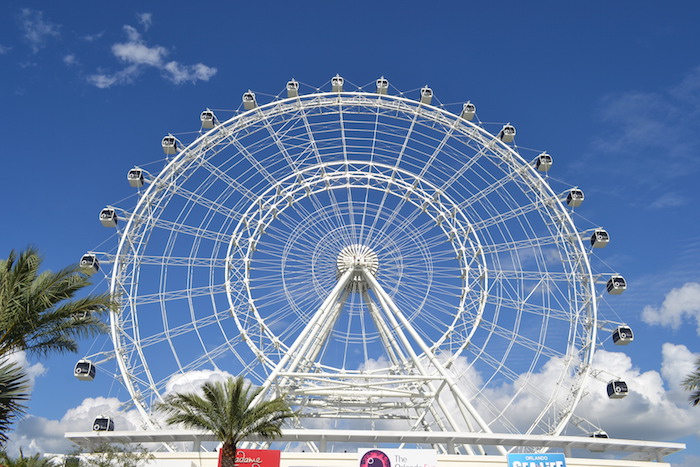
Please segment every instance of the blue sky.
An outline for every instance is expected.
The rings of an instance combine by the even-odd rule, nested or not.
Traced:
[[[4,178],[0,186],[4,227],[0,234],[0,255],[33,243],[45,253],[45,266],[55,269],[78,260],[87,249],[109,249],[117,239],[96,220],[101,207],[134,195],[124,178],[129,167],[163,159],[159,141],[164,134],[199,129],[198,115],[205,108],[238,108],[241,94],[252,88],[261,100],[279,93],[289,78],[321,87],[336,73],[361,86],[383,75],[398,89],[410,91],[429,83],[441,103],[475,102],[483,122],[512,122],[518,129],[518,146],[546,149],[556,160],[550,176],[583,188],[587,200],[577,214],[610,232],[614,242],[599,255],[604,269],[621,272],[630,284],[626,294],[609,300],[620,320],[632,324],[637,340],[622,352],[608,345],[601,357],[645,391],[642,397],[625,399],[625,407],[636,414],[633,427],[608,430],[613,436],[685,441],[690,449],[670,459],[678,465],[696,465],[700,458],[698,409],[690,408],[678,384],[700,351],[700,211],[696,205],[700,117],[700,33],[696,24],[700,8],[695,2],[591,2],[573,5],[558,2],[469,4],[449,1],[435,5],[416,2],[262,2],[195,7],[191,2],[119,2],[114,4],[27,2],[0,6],[0,63]],[[106,378],[87,386],[71,377],[75,355],[28,363],[36,374],[29,418],[19,424],[13,445],[49,451],[63,449],[62,432],[86,429],[77,420],[89,419],[99,404],[110,405],[127,394]],[[85,341],[81,353],[95,353],[94,343]]]

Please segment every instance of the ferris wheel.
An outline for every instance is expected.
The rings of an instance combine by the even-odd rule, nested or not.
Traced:
[[[201,115],[201,129],[190,144],[169,133],[162,141],[167,163],[157,172],[135,167],[128,172],[128,182],[140,192],[133,208],[109,206],[100,213],[101,224],[117,229],[119,241],[116,254],[88,253],[82,260],[87,268],[111,262],[111,291],[121,298],[121,310],[110,317],[114,356],[128,392],[147,423],[155,423],[149,407],[174,387],[206,371],[245,376],[271,396],[283,394],[300,413],[299,427],[440,432],[461,431],[557,435],[565,430],[584,391],[598,337],[598,288],[617,294],[627,287],[621,275],[602,281],[590,268],[590,249],[605,246],[610,237],[602,228],[579,232],[571,214],[584,200],[578,187],[555,191],[546,178],[553,158],[545,152],[526,157],[515,146],[515,126],[481,124],[471,101],[453,113],[434,103],[433,91],[426,86],[412,96],[392,92],[383,77],[366,89],[351,89],[338,75],[328,87],[307,92],[293,79],[271,103],[258,102],[254,92],[243,93],[241,109],[221,121],[222,111],[206,109]],[[80,370],[84,380],[94,377],[93,360],[85,358]],[[631,329],[619,326],[615,343],[630,342]],[[612,398],[627,392],[625,382],[617,381]],[[466,446],[464,452],[483,452],[483,448]]]

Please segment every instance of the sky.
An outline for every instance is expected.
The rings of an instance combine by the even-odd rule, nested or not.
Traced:
[[[611,302],[618,319],[633,326],[636,342],[621,349],[608,344],[595,355],[598,364],[622,376],[636,392],[613,407],[592,397],[579,406],[614,437],[685,442],[689,449],[667,459],[676,466],[695,466],[700,460],[700,420],[680,384],[700,354],[700,212],[694,200],[700,168],[698,130],[700,126],[700,31],[695,23],[700,13],[698,2],[682,1],[662,5],[658,2],[458,2],[276,2],[264,1],[195,6],[192,2],[40,2],[4,3],[0,8],[0,98],[4,175],[0,190],[3,227],[0,231],[0,255],[35,244],[44,254],[46,267],[54,270],[79,260],[84,251],[110,248],[116,240],[98,221],[99,209],[134,195],[124,176],[133,165],[163,160],[160,141],[165,133],[199,130],[199,113],[205,108],[238,108],[241,94],[250,88],[263,100],[280,93],[290,78],[322,88],[337,72],[353,83],[365,84],[385,75],[398,90],[416,90],[428,83],[441,103],[475,102],[482,120],[515,124],[519,146],[545,149],[556,157],[551,176],[582,188],[587,198],[578,215],[608,230],[613,240],[597,262],[624,275],[629,289]],[[95,415],[113,410],[127,393],[107,377],[89,386],[71,376],[76,355],[40,359],[17,355],[33,376],[33,393],[28,416],[17,424],[8,449],[56,453],[70,448],[62,433],[88,430]],[[95,341],[81,342],[81,353],[95,353]],[[94,291],[105,291],[108,282],[97,280]]]

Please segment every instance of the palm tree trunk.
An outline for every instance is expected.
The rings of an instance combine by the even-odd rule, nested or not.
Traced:
[[[225,442],[222,447],[220,451],[219,460],[219,467],[235,467],[236,445],[232,443]]]

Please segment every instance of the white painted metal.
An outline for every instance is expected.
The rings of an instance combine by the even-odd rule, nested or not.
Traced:
[[[159,174],[148,181],[132,213],[126,213],[117,253],[100,261],[112,262],[111,289],[121,296],[122,310],[112,315],[111,326],[115,356],[126,387],[146,422],[154,424],[149,408],[175,382],[187,381],[191,371],[207,370],[241,374],[264,387],[266,395],[286,394],[303,415],[298,424],[307,428],[323,420],[336,431],[351,428],[415,430],[430,438],[435,433],[465,431],[561,434],[582,395],[596,343],[597,295],[586,249],[567,208],[531,162],[480,125],[441,108],[429,106],[422,90],[421,102],[377,92],[348,92],[337,75],[331,92],[299,93],[298,83],[287,87],[289,98],[255,104],[255,112],[243,112],[217,124],[174,154]],[[537,374],[553,359],[561,369],[549,387],[537,386]],[[515,417],[525,399],[539,401],[531,423],[522,425]],[[461,452],[483,453],[485,443],[462,443]],[[438,440],[429,442],[445,453],[452,448]],[[493,401],[490,393],[505,390],[503,400]]]

